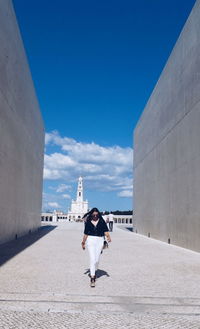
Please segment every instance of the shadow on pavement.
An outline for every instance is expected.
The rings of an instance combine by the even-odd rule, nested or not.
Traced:
[[[120,225],[117,226],[117,227],[123,230],[127,230],[133,232],[134,232],[134,230],[132,226]]]
[[[110,277],[110,276],[106,271],[98,269],[96,272],[96,278],[100,278],[101,276],[105,276]],[[84,273],[84,274],[88,274],[89,277],[90,275],[90,269],[87,269]]]
[[[105,276],[110,277],[108,273],[106,271],[98,269],[96,273],[96,277],[99,278],[102,276]]]
[[[133,227],[126,227],[126,229],[132,232],[133,232]]]
[[[41,227],[36,231],[32,233],[19,238],[20,239],[10,241],[1,245],[0,246],[0,266],[2,265],[16,255],[21,252],[28,247],[33,244],[37,241],[56,228],[57,226],[50,225],[46,225]]]

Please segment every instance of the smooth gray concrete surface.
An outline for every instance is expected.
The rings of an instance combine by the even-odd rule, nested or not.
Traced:
[[[200,251],[200,127],[200,20],[200,1],[198,0],[195,5],[188,19],[164,69],[147,104],[135,130],[134,136],[134,216],[136,223],[136,228],[138,232],[166,242],[170,239],[170,243]]]
[[[10,0],[0,1],[0,104],[0,243],[13,239],[29,232],[29,230],[34,230],[40,226],[40,218],[42,194],[43,149],[44,141],[44,127],[31,76],[15,15],[12,4]]]
[[[120,328],[150,329],[154,328],[171,329],[200,329],[200,255],[195,252],[148,238],[114,226],[114,230],[111,234],[112,241],[108,249],[104,250],[101,256],[96,287],[92,289],[89,284],[88,269],[89,260],[87,248],[84,252],[81,248],[81,243],[83,232],[83,223],[59,223],[58,226],[44,227],[40,232],[13,242],[1,248],[0,253],[0,328],[13,329],[74,328],[80,327],[90,329],[97,328]]]

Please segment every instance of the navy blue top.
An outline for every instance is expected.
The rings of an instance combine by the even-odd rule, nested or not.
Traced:
[[[107,225],[104,220],[100,218],[96,226],[92,224],[93,223],[89,220],[87,221],[85,225],[84,234],[93,236],[97,236],[101,237],[104,236],[104,233],[109,231]]]

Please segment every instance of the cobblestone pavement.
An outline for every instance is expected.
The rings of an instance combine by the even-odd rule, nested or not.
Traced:
[[[112,234],[112,242],[107,250],[102,253],[96,288],[90,288],[88,274],[88,257],[87,250],[83,251],[80,246],[83,227],[83,223],[59,223],[58,226],[43,227],[39,232],[0,247],[0,329],[10,329],[19,328],[23,329],[70,328],[107,328],[135,328],[139,329],[154,328],[177,328],[184,329],[191,328],[200,329],[200,257],[198,253],[150,239],[115,226]]]
[[[200,328],[200,322],[194,317],[188,318],[184,316],[168,316],[164,315],[162,316],[143,314],[116,313],[110,314],[106,314],[98,313],[94,314],[72,313],[63,313],[25,312],[15,312],[17,311],[10,312],[6,311],[1,313],[1,321],[0,328],[3,329],[7,328],[12,329],[21,328],[19,329],[36,328],[54,329],[57,328],[79,328],[83,329],[94,328],[98,329],[103,328],[119,328],[125,329],[129,328],[146,329],[158,329],[162,328],[169,329],[173,328],[180,329],[195,328]]]

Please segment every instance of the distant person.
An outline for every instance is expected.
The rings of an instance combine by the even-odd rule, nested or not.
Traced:
[[[89,211],[87,218],[87,221],[85,222],[84,237],[83,235],[82,246],[83,250],[85,249],[85,245],[87,242],[87,247],[89,252],[90,262],[90,276],[91,280],[90,285],[91,287],[95,287],[96,273],[98,267],[100,255],[103,247],[104,241],[104,235],[109,243],[111,240],[108,227],[97,208],[94,208]]]
[[[103,214],[105,215],[102,215],[102,217],[107,224],[107,215]]]
[[[114,216],[111,212],[108,216],[109,220],[108,218],[109,227],[109,231],[112,232],[113,231],[113,227],[114,219],[113,220]]]

